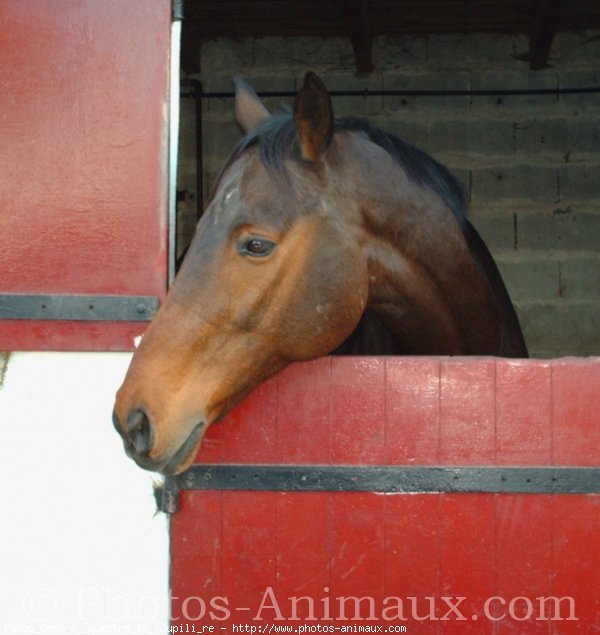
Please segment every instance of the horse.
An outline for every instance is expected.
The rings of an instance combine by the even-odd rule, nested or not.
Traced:
[[[308,73],[294,100],[293,112],[271,115],[249,84],[236,79],[235,115],[245,135],[224,164],[174,284],[134,354],[122,386],[117,393],[113,421],[129,455],[142,467],[168,475],[183,472],[192,462],[206,429],[221,418],[262,382],[290,364],[330,354],[469,355],[527,357],[527,350],[514,308],[490,252],[466,217],[464,190],[448,170],[424,152],[356,117],[334,119],[330,94],[316,74]]]

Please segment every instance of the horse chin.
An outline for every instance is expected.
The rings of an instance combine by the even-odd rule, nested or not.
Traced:
[[[180,447],[169,458],[161,460],[157,460],[147,456],[137,455],[130,450],[126,445],[125,449],[128,456],[134,460],[138,466],[149,471],[158,472],[168,476],[174,476],[186,470],[193,461],[197,452],[205,431],[208,427],[205,422],[201,422],[194,427],[190,434]]]
[[[208,426],[203,420],[197,424],[188,437],[181,446],[159,471],[167,476],[176,475],[186,470],[193,461],[204,434]]]

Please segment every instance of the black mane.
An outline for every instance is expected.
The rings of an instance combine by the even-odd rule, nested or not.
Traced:
[[[461,224],[464,218],[466,206],[466,199],[463,187],[447,168],[436,161],[426,153],[395,136],[378,129],[365,119],[354,117],[346,117],[335,120],[334,130],[364,133],[368,139],[388,152],[393,159],[399,164],[413,181],[429,188],[438,194],[443,201],[447,204]],[[282,114],[269,117],[241,140],[228,159],[225,168],[238,158],[242,152],[251,147],[258,146],[259,156],[264,165],[273,172],[281,175],[285,175],[285,160],[295,154],[297,134],[292,115]]]

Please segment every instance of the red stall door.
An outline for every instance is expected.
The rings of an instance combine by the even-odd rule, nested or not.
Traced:
[[[167,199],[167,140],[171,0],[2,0],[0,8],[0,165],[0,350],[63,349],[99,350],[124,350],[132,348],[134,337],[140,334],[166,289]]]
[[[600,628],[600,369],[600,360],[545,361],[477,359],[328,358],[290,368],[260,388],[222,423],[212,427],[192,470],[167,482],[163,499],[171,509],[178,491],[179,509],[171,518],[171,569],[173,626],[185,629],[213,627],[215,632],[381,632],[501,634],[597,633]]]

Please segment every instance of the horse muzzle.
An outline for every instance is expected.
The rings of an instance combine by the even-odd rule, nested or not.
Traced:
[[[155,457],[151,456],[155,441],[155,429],[149,417],[143,410],[138,408],[127,415],[123,425],[114,409],[112,417],[113,425],[123,440],[126,454],[135,461],[137,465],[147,470],[158,472],[167,475],[174,475],[184,470],[191,461],[206,428],[205,422],[201,421],[196,425],[178,449],[164,457]]]

